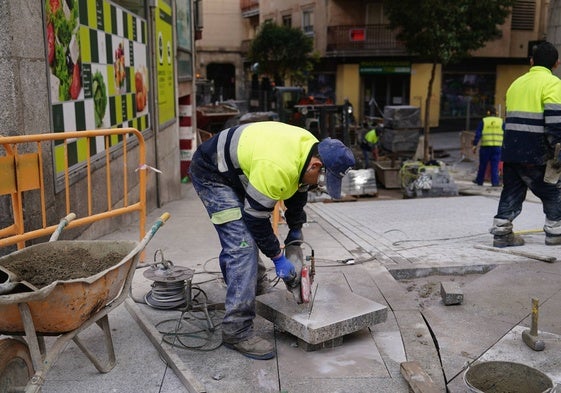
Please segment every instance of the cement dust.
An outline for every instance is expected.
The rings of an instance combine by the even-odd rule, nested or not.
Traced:
[[[53,249],[44,249],[40,252],[30,253],[29,258],[10,260],[1,262],[3,267],[16,275],[16,281],[27,281],[39,289],[48,285],[57,280],[67,280],[85,278],[94,275],[107,269],[119,263],[127,254],[112,251],[102,257],[94,256],[86,249],[73,249],[71,253],[66,253]]]
[[[467,274],[463,275],[435,275],[402,280],[398,281],[407,291],[419,305],[422,309],[441,300],[440,287],[440,282],[455,282],[461,287],[474,280],[482,276],[484,274]]]

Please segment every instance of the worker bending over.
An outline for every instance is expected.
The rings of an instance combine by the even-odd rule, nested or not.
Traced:
[[[307,190],[325,182],[329,195],[335,199],[340,198],[342,177],[356,164],[350,149],[339,140],[328,138],[321,141],[305,129],[277,122],[259,122],[241,125],[222,131],[199,146],[193,156],[190,168],[190,176],[194,187],[203,203],[218,234],[222,249],[219,258],[220,267],[226,284],[225,314],[222,326],[222,337],[224,345],[254,359],[269,359],[275,356],[273,343],[254,335],[253,322],[255,315],[255,297],[265,289],[267,281],[265,268],[259,257],[259,252],[272,259],[277,274],[290,289],[299,285],[299,277],[292,262],[285,257],[272,227],[270,217],[277,202],[283,200],[286,207],[285,217],[289,230],[285,244],[295,240],[304,240],[301,229],[306,220],[304,209],[307,199]]]

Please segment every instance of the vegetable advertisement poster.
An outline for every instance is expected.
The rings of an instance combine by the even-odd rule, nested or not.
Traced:
[[[142,131],[150,126],[147,98],[149,92],[147,61],[147,21],[107,0],[44,0],[45,27],[53,132],[60,132],[125,127],[132,127]],[[75,144],[68,144],[69,167],[85,160],[86,147]],[[63,148],[55,145],[55,163],[57,174],[64,166]],[[89,146],[90,156],[105,150],[105,141],[101,137]],[[120,142],[116,139],[111,144]]]

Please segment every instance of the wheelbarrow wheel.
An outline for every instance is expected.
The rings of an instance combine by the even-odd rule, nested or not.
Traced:
[[[34,374],[33,366],[29,350],[26,344],[16,339],[2,339],[0,342],[0,392],[4,392],[13,391],[17,388],[23,389],[27,384],[29,380]]]

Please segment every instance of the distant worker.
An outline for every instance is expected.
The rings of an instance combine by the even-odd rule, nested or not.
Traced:
[[[500,186],[499,173],[499,166],[501,158],[501,149],[503,140],[504,128],[504,124],[502,119],[496,115],[496,109],[492,106],[487,112],[487,116],[482,119],[477,128],[473,142],[473,152],[476,153],[478,143],[481,142],[479,152],[479,166],[476,178],[473,182],[479,185],[483,185],[487,166],[490,165],[491,183],[494,188]]]
[[[370,155],[372,154],[375,162],[379,159],[378,145],[379,139],[376,128],[368,129],[370,128],[366,122],[364,122],[362,131],[360,137],[360,147],[363,153],[364,169],[370,168],[370,162],[369,164]]]
[[[542,201],[545,218],[544,228],[546,245],[561,245],[561,189],[558,184],[554,184],[544,181],[547,160],[554,159],[555,145],[561,141],[561,80],[551,72],[560,63],[557,49],[550,42],[544,42],[534,47],[530,70],[515,80],[508,89],[506,95],[506,121],[502,152],[503,170],[503,187],[493,225],[490,231],[494,236],[493,245],[497,247],[522,246],[524,242],[521,236],[513,233],[513,221],[521,212],[528,188]]]
[[[269,359],[275,356],[274,344],[254,334],[253,324],[256,313],[256,295],[266,290],[266,271],[260,257],[260,252],[272,260],[278,277],[284,281],[289,289],[299,288],[299,275],[291,261],[285,257],[272,227],[270,217],[277,202],[283,200],[286,207],[285,218],[289,229],[285,245],[296,240],[303,240],[302,227],[306,220],[305,205],[307,201],[307,190],[324,183],[331,198],[340,199],[342,178],[356,164],[351,150],[337,139],[326,138],[320,141],[305,129],[277,122],[268,121],[245,124],[222,131],[200,145],[194,153],[190,167],[190,176],[193,186],[204,205],[220,239],[221,249],[219,263],[226,286],[225,315],[221,326],[223,345],[253,359]]]

